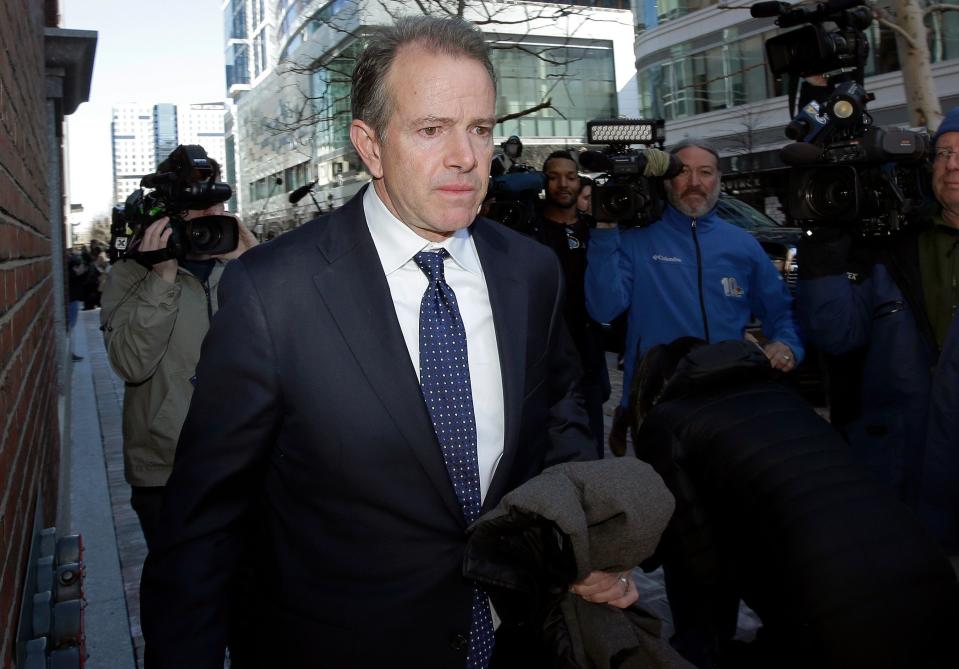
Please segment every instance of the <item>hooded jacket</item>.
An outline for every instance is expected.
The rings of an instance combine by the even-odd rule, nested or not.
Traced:
[[[741,339],[752,316],[760,318],[767,339],[781,341],[791,348],[798,364],[802,359],[804,350],[797,332],[788,288],[760,245],[749,233],[721,219],[714,209],[704,216],[694,219],[668,205],[661,219],[648,227],[626,229],[596,229],[591,233],[586,276],[586,302],[589,313],[597,321],[607,323],[629,309],[625,357],[624,378],[631,379],[637,360],[652,347],[685,336],[693,336],[709,341]],[[629,403],[625,393],[621,404]]]
[[[588,602],[569,592],[569,586],[594,571],[619,572],[630,570],[652,554],[673,509],[673,501],[658,475],[644,462],[617,459],[555,465],[506,495],[497,507],[472,524],[464,560],[464,575],[481,583],[507,628],[525,630],[525,644],[509,648],[510,667],[557,667],[565,669],[693,669],[660,636],[660,622],[634,606],[625,610]]]

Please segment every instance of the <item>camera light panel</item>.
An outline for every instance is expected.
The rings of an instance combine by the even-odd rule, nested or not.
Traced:
[[[660,120],[655,121],[638,119],[612,119],[608,120],[587,122],[587,143],[592,144],[638,144],[651,145],[665,140],[664,122]]]

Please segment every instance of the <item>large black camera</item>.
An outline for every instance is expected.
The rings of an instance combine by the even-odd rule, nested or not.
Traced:
[[[668,169],[653,174],[645,151],[629,148],[637,144],[662,148],[665,141],[665,120],[619,119],[588,121],[587,126],[587,143],[594,145],[606,145],[604,151],[586,150],[579,155],[580,165],[589,172],[600,172],[592,191],[591,201],[592,215],[599,222],[617,223],[624,227],[644,226],[660,219],[666,202],[663,178],[672,178],[682,170],[682,163],[674,156],[670,156]]]
[[[521,232],[529,232],[533,222],[539,193],[545,189],[546,181],[544,173],[519,160],[522,156],[523,144],[518,136],[513,135],[500,144],[504,153],[495,155],[492,160],[487,198],[488,202],[485,215],[490,218]]]
[[[782,2],[760,2],[751,7],[752,17],[777,17],[776,24],[783,28],[801,25],[798,29],[774,37],[766,41],[767,58],[773,75],[790,78],[790,115],[800,77],[822,76],[827,84],[825,97],[805,103],[784,131],[787,137],[797,141],[781,150],[784,163],[791,166],[786,207],[787,214],[800,228],[847,227],[864,237],[890,235],[922,217],[927,209],[929,141],[925,134],[894,128],[877,128],[865,107],[875,97],[863,87],[864,69],[870,46],[863,31],[870,25],[873,16],[862,0],[832,0],[812,6],[798,7]]]
[[[203,147],[196,145],[180,145],[157,167],[157,172],[143,177],[139,188],[129,196],[122,208],[114,206],[109,255],[112,261],[124,257],[134,259],[146,265],[151,265],[174,258],[180,259],[190,255],[219,255],[235,250],[239,242],[238,222],[233,216],[211,215],[185,220],[182,216],[187,210],[203,210],[229,199],[233,192],[228,184],[216,181],[219,169],[217,163],[208,157]],[[170,217],[169,225],[172,231],[166,248],[142,253],[137,247],[146,227],[162,217]]]

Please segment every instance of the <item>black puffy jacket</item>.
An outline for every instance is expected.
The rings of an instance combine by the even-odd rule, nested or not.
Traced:
[[[769,650],[768,667],[904,669],[959,666],[959,656],[951,645],[959,632],[959,585],[947,559],[907,508],[870,480],[834,429],[791,391],[770,380],[772,370],[757,347],[739,341],[698,348],[684,358],[636,435],[638,456],[654,466],[676,498],[677,508],[656,554],[668,571],[674,565],[691,580],[686,589],[711,593],[716,583],[729,585],[762,619]]]

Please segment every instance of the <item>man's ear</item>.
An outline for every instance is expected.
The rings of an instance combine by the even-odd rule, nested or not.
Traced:
[[[383,174],[381,156],[381,144],[376,135],[375,131],[365,122],[354,118],[350,126],[350,139],[356,150],[374,179],[382,178]]]

